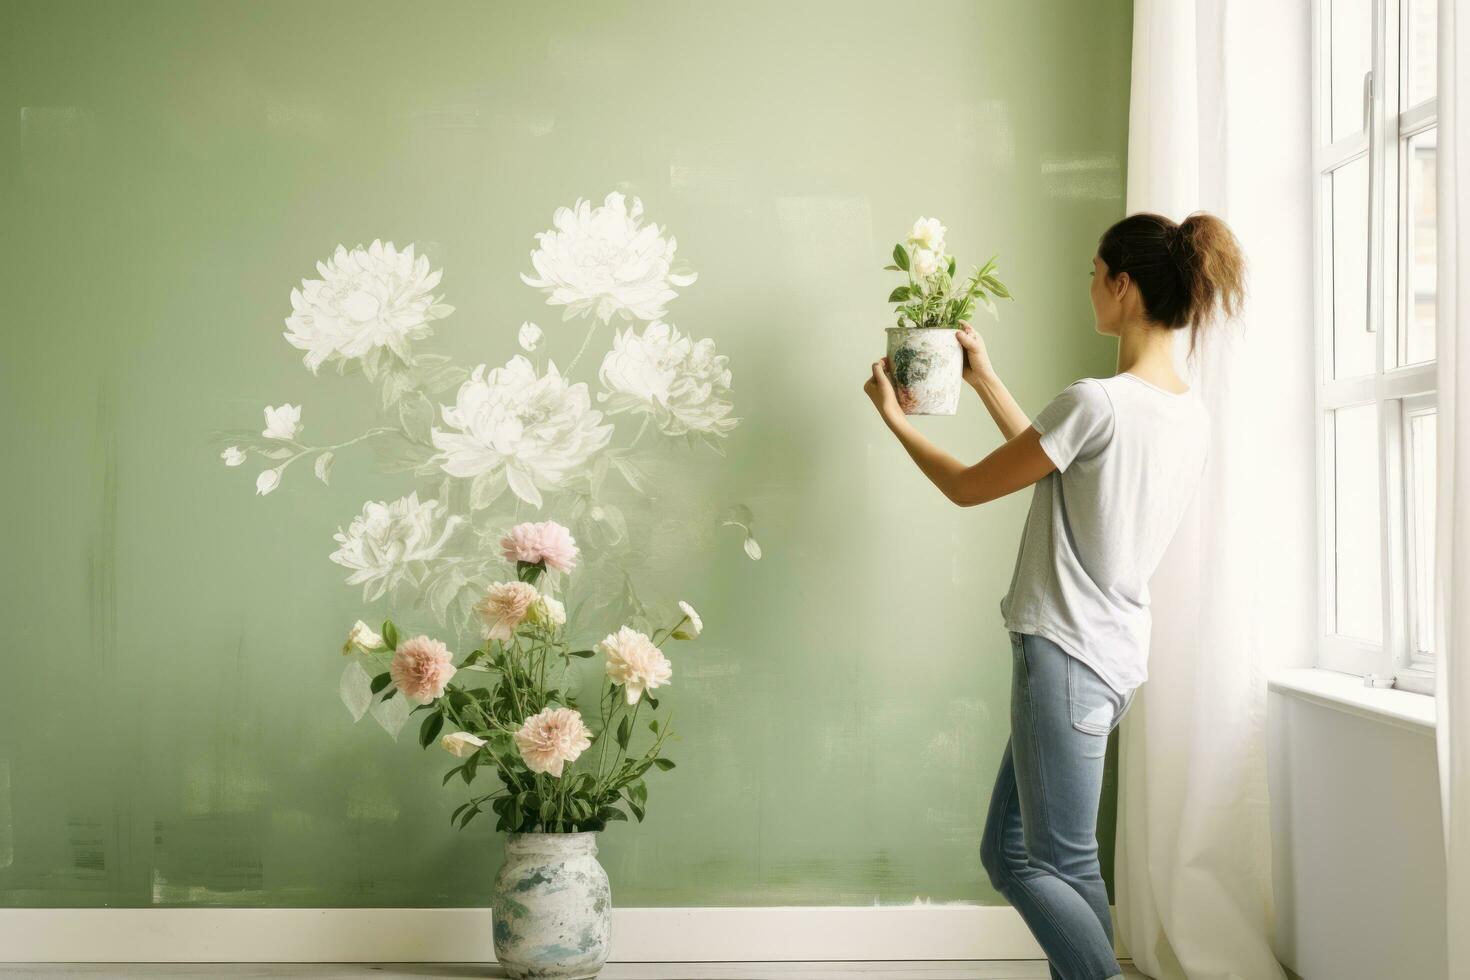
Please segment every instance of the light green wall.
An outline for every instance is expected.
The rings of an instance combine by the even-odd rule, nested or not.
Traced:
[[[332,534],[371,500],[406,494],[413,482],[378,472],[370,455],[343,454],[329,488],[298,472],[270,497],[255,497],[250,474],[222,467],[210,431],[257,425],[263,404],[305,403],[305,425],[323,438],[346,436],[371,420],[357,379],[310,375],[281,335],[290,289],[339,243],[415,242],[433,258],[456,314],[437,325],[434,348],[468,364],[509,358],[521,320],[540,321],[563,359],[582,337],[517,277],[554,207],[620,190],[639,197],[701,276],[672,307],[672,320],[730,355],[739,427],[682,491],[751,506],[766,557],[752,563],[729,529],[705,529],[694,560],[649,574],[649,592],[699,605],[708,635],[675,666],[676,771],[652,774],[649,821],[604,833],[601,853],[622,906],[999,902],[978,863],[979,828],[1008,731],[1009,647],[998,617],[1029,493],[965,511],[949,505],[906,460],[859,390],[888,323],[886,253],[918,214],[942,216],[962,262],[996,252],[1017,299],[983,327],[1003,376],[1031,413],[1074,377],[1111,372],[1112,346],[1091,333],[1087,272],[1097,234],[1122,212],[1130,25],[1128,0],[666,3],[88,3],[12,0],[0,8],[0,279],[3,295],[0,415],[8,472],[0,487],[7,528],[0,580],[7,665],[0,688],[0,905],[481,906],[501,847],[488,819],[456,834],[445,819],[464,794],[438,788],[444,761],[346,716],[335,695],[342,631],[364,608],[328,555]],[[974,398],[955,416],[920,424],[961,458],[979,459],[999,438]],[[1111,857],[1111,767],[1099,837]]]

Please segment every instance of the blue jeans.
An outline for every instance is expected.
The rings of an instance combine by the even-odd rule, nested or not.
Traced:
[[[1089,667],[1041,636],[1011,632],[1013,663],[1010,735],[993,790],[981,846],[981,859],[994,887],[1015,907],[1047,955],[1052,980],[1108,980],[1123,974],[1115,955],[1107,894],[1098,859],[1096,824],[1108,737],[1131,705],[1136,689],[1123,696],[1113,690]]]

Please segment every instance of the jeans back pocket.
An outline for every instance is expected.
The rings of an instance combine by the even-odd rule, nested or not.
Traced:
[[[1070,720],[1073,728],[1083,733],[1106,736],[1110,733],[1116,722],[1121,716],[1118,696],[1096,672],[1074,657],[1068,655],[1066,667]]]

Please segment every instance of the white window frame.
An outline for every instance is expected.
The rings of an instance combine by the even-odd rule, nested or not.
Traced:
[[[1332,96],[1329,50],[1333,0],[1314,0],[1312,61],[1314,106],[1313,209],[1314,213],[1319,609],[1319,666],[1365,676],[1365,682],[1428,694],[1434,691],[1434,659],[1418,654],[1413,620],[1412,541],[1406,460],[1408,416],[1436,409],[1435,361],[1404,365],[1410,297],[1400,286],[1407,281],[1409,216],[1406,156],[1410,137],[1437,125],[1437,97],[1403,110],[1399,93],[1407,90],[1406,65],[1400,65],[1410,0],[1372,0],[1371,83],[1364,81],[1366,127],[1356,133],[1331,142]],[[1378,406],[1379,508],[1383,642],[1379,645],[1336,633],[1334,411],[1364,403]],[[1325,191],[1335,170],[1366,155],[1369,169],[1367,323],[1377,338],[1374,374],[1346,379],[1333,379],[1333,304],[1331,202]]]

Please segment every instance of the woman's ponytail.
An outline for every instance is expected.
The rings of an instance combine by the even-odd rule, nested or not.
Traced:
[[[1127,272],[1138,287],[1147,317],[1162,326],[1174,329],[1191,326],[1191,351],[1199,329],[1221,318],[1232,318],[1240,312],[1245,292],[1245,262],[1239,243],[1227,225],[1214,215],[1198,211],[1179,224],[1159,214],[1141,213],[1128,216],[1107,229],[1099,242],[1098,255],[1107,266],[1109,277]]]
[[[1198,328],[1212,322],[1220,316],[1229,319],[1239,314],[1244,297],[1245,262],[1238,241],[1225,223],[1219,218],[1205,212],[1198,212],[1189,216],[1177,228],[1183,257],[1188,265],[1189,300],[1185,320]]]

